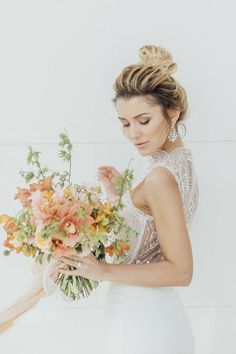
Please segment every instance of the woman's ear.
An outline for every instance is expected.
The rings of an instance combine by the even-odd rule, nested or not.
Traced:
[[[180,110],[178,109],[168,109],[169,116],[170,116],[171,122],[172,124],[174,123],[175,125],[178,119],[180,114]]]

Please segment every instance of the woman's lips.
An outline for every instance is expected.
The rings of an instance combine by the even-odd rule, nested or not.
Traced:
[[[138,147],[139,147],[143,146],[149,142],[143,142],[145,143],[134,144]]]

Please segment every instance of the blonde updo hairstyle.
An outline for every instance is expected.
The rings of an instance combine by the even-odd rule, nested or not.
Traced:
[[[116,94],[112,101],[115,105],[118,98],[128,99],[137,96],[144,96],[144,98],[150,105],[160,105],[163,116],[164,116],[170,124],[170,117],[168,109],[177,109],[181,112],[176,123],[176,128],[179,134],[179,126],[181,124],[186,134],[186,128],[182,122],[185,119],[188,107],[186,92],[176,79],[172,77],[177,68],[176,64],[173,60],[172,56],[168,51],[161,47],[152,45],[144,45],[139,51],[139,62],[125,67],[116,79],[113,85]]]

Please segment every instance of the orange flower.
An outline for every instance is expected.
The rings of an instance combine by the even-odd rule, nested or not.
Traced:
[[[39,188],[41,192],[42,192],[49,189],[51,187],[52,181],[52,176],[48,176],[47,178],[41,181],[40,182],[40,188]]]
[[[31,194],[28,189],[22,188],[17,187],[18,191],[15,195],[14,199],[19,199],[19,200],[24,207],[30,206],[31,202]]]
[[[10,249],[14,249],[14,247],[9,241],[9,239],[5,239],[7,240],[4,240],[3,245],[4,246]]]
[[[14,220],[13,216],[12,218],[9,218],[8,221],[5,222],[4,227],[3,227],[5,231],[11,234],[19,230],[20,229],[15,223],[13,220]]]
[[[123,253],[128,250],[130,249],[130,245],[127,243],[125,243],[121,245],[120,248],[121,253]]]
[[[41,190],[39,191],[43,192],[47,190],[51,187],[52,181],[52,176],[48,176],[48,177],[38,183],[33,183],[29,185],[29,188],[30,192],[35,192],[37,190]]]
[[[108,256],[113,256],[114,249],[114,245],[112,243],[111,245],[104,248],[104,251],[110,255]]]
[[[24,247],[23,243],[21,246],[20,246],[15,249],[16,250],[16,254],[17,253],[23,252],[22,251]],[[34,253],[35,255],[35,252]]]

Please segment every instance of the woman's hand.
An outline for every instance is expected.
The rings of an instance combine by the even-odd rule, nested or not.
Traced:
[[[56,283],[60,274],[60,270],[62,269],[66,269],[67,267],[67,265],[62,261],[61,261],[58,259],[55,263],[50,269],[50,274],[49,276],[51,280],[55,283]]]
[[[117,177],[121,175],[114,167],[110,166],[100,166],[98,169],[97,175],[99,180],[101,181],[105,189],[108,196],[109,197],[113,197],[118,196],[118,194],[115,188],[115,182]]]
[[[82,256],[82,253],[77,255],[71,255],[70,257],[66,256],[61,256],[59,259],[64,262],[64,266],[59,266],[58,271],[60,273],[68,275],[75,275],[84,277],[89,279],[94,280],[102,281],[104,278],[108,264],[104,263],[103,263],[96,258],[92,252],[91,252],[86,256]],[[78,266],[79,268],[72,270],[62,269],[65,265],[65,263],[67,267],[69,265],[74,266]]]

